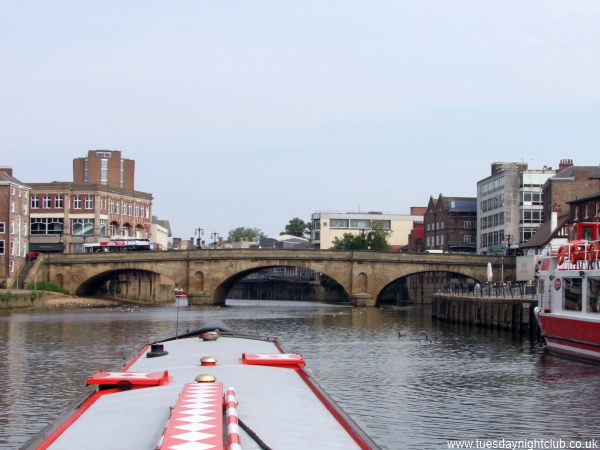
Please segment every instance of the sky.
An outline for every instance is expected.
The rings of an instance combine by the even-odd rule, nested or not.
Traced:
[[[224,236],[236,226],[256,227],[276,237],[295,216],[307,221],[314,211],[382,211],[408,214],[410,206],[426,206],[430,196],[476,196],[476,181],[489,175],[493,161],[523,161],[531,168],[556,167],[561,159],[572,158],[577,166],[600,164],[600,3],[596,0],[437,0],[407,1],[403,0],[203,1],[14,1],[0,0],[0,165],[13,166],[15,176],[23,182],[72,181],[72,160],[96,149],[122,150],[124,157],[136,160],[136,189],[154,194],[153,214],[170,221],[173,235],[189,239],[197,228]]]

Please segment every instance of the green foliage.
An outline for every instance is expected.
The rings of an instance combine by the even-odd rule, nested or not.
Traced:
[[[41,282],[39,283],[29,283],[26,288],[30,290],[49,291],[56,292],[67,294],[70,292],[68,290],[61,287],[57,284],[48,282]]]
[[[229,231],[228,238],[228,242],[238,242],[244,240],[244,239],[250,241],[254,239],[257,240],[267,236],[258,228],[243,227],[239,227]]]
[[[333,249],[338,250],[360,250],[387,251],[389,248],[388,239],[391,231],[383,228],[383,224],[378,221],[372,221],[372,230],[360,232],[360,234],[344,233],[341,239],[335,237],[333,243]]]
[[[299,218],[295,217],[289,221],[285,228],[285,231],[279,234],[287,234],[299,237],[303,237],[306,232],[307,227],[310,223],[305,222]]]

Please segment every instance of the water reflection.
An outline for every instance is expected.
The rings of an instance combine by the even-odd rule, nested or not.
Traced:
[[[203,320],[223,320],[231,327],[242,332],[280,336],[287,350],[302,353],[325,388],[372,436],[382,447],[392,449],[413,449],[446,448],[446,439],[528,439],[557,438],[586,439],[597,438],[597,400],[600,389],[600,367],[566,360],[543,354],[539,343],[525,335],[432,322],[429,309],[420,307],[356,308],[292,302],[238,301],[228,301],[229,307],[188,308],[179,310],[179,330],[193,329]],[[175,333],[176,308],[115,308],[56,311],[11,312],[0,315],[0,344],[5,351],[0,363],[0,375],[5,387],[0,392],[0,448],[15,448],[79,398],[85,378],[94,371],[116,367],[150,337],[163,337]]]

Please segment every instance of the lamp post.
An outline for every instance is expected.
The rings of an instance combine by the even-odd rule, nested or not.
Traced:
[[[217,239],[219,235],[219,233],[218,232],[214,232],[210,234],[213,241],[213,248],[215,248],[216,250],[217,244]]]
[[[204,235],[204,229],[203,229],[199,227],[195,229],[195,235],[199,236],[198,237],[197,239],[197,243],[196,247],[198,248],[201,248],[202,238],[203,233]]]

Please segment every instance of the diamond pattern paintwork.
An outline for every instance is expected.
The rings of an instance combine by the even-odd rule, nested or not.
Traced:
[[[221,383],[192,383],[185,385],[171,414],[160,445],[159,449],[184,450],[198,450],[223,449],[223,387]]]

